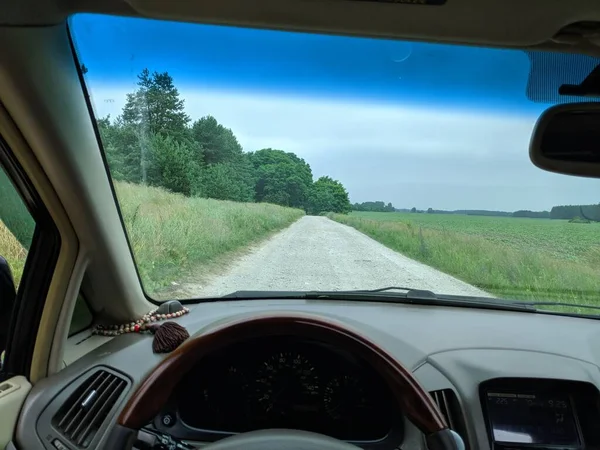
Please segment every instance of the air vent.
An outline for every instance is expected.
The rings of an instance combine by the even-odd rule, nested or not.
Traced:
[[[128,385],[127,381],[113,373],[105,370],[99,370],[90,376],[66,401],[52,420],[54,427],[73,444],[81,448],[87,448],[90,444],[112,409]]]
[[[459,401],[455,393],[452,389],[445,389],[441,390],[433,391],[430,394],[447,421],[449,428],[459,434],[462,438],[465,444],[466,449],[469,448],[464,418]]]

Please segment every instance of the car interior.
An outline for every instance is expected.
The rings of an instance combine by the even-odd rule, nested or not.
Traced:
[[[16,228],[31,231],[29,250],[17,291],[10,290],[12,279],[5,260],[0,258],[0,341],[4,349],[0,376],[0,448],[24,450],[47,449],[287,449],[444,450],[589,449],[600,448],[600,324],[596,316],[563,314],[491,302],[487,307],[437,303],[371,301],[340,293],[334,300],[318,297],[278,298],[277,293],[249,298],[214,298],[209,301],[155,302],[144,293],[114,194],[84,78],[69,26],[70,17],[81,13],[361,37],[395,39],[600,57],[600,3],[592,0],[258,0],[4,0],[0,10],[0,203],[14,202],[31,217]],[[594,101],[600,91],[592,72],[568,93],[588,99],[553,106],[540,117],[531,138],[530,162],[542,170],[600,179],[597,140],[600,135],[600,105]],[[178,325],[161,327],[151,324],[159,318]],[[120,334],[117,323],[132,331],[149,332]]]

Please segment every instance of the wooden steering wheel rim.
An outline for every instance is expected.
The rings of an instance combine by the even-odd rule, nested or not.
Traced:
[[[129,399],[118,419],[118,424],[129,429],[138,430],[150,422],[161,410],[179,382],[192,367],[203,357],[226,346],[253,338],[269,336],[295,336],[315,339],[344,349],[363,359],[373,367],[385,380],[396,399],[401,410],[413,424],[427,436],[447,430],[447,424],[434,401],[407,369],[381,348],[367,338],[332,321],[314,316],[299,314],[281,313],[250,317],[222,324],[188,340],[161,362],[143,381]]]

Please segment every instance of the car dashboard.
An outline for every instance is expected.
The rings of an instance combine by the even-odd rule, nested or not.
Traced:
[[[192,312],[178,320],[195,338],[217,324],[266,314],[297,312],[325,318],[368,337],[408,369],[434,399],[452,429],[459,433],[469,449],[569,449],[600,448],[600,393],[600,325],[597,320],[554,315],[469,308],[331,301],[280,300],[222,301],[191,306]],[[357,356],[330,343],[292,336],[266,337],[235,343],[204,356],[186,373],[157,416],[144,427],[149,432],[172,436],[195,447],[246,431],[268,428],[290,428],[318,432],[349,442],[362,449],[425,449],[423,436],[400,411],[380,374]],[[24,449],[44,448],[59,449],[104,448],[108,432],[131,393],[165,356],[152,353],[150,336],[131,334],[109,338],[82,333],[70,338],[69,346],[83,354],[61,371],[35,385],[18,422],[15,446]],[[110,391],[102,391],[102,402],[82,412],[79,408],[91,390],[100,391],[99,386],[112,386]]]
[[[156,428],[180,439],[190,439],[198,441],[211,441],[233,434],[261,429],[274,428],[300,429],[320,433],[353,443],[387,444],[391,442],[397,445],[402,442],[403,416],[392,401],[392,395],[381,377],[370,367],[347,352],[323,343],[288,336],[277,339],[260,338],[234,345],[205,358],[187,374],[162,412],[154,422]]]

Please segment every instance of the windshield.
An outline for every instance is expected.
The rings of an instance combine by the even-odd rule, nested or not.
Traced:
[[[548,173],[533,166],[528,157],[528,146],[534,123],[542,111],[557,101],[560,83],[581,82],[598,61],[591,58],[494,49],[248,29],[79,14],[70,25],[127,234],[146,295],[157,300],[214,297],[240,290],[282,291],[372,289],[398,285],[446,294],[591,304],[598,300],[600,289],[600,228],[599,181]]]

